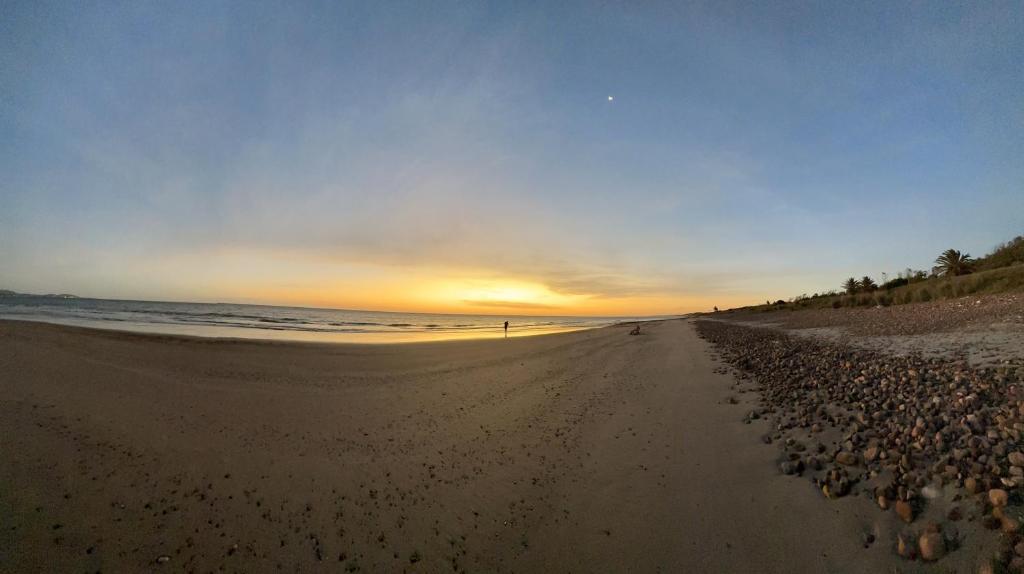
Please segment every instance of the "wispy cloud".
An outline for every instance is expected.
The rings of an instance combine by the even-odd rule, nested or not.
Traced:
[[[554,309],[558,307],[546,304],[520,301],[483,300],[476,300],[466,299],[462,302],[472,306],[483,307],[508,308],[537,309]]]

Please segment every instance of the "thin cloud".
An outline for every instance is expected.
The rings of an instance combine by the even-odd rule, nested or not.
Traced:
[[[532,309],[555,309],[559,307],[546,304],[530,302],[518,301],[490,300],[483,300],[463,299],[462,302],[469,305],[487,307],[515,308]]]

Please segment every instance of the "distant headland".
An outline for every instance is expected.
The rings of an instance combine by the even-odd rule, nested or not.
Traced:
[[[71,294],[31,294],[21,293],[10,290],[0,289],[0,298],[5,297],[41,297],[63,299],[78,299],[78,296]]]

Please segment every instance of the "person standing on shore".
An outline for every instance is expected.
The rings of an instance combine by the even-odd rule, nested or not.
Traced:
[[[505,338],[507,338],[508,332],[509,323],[510,322],[506,321],[504,323],[504,328]]]

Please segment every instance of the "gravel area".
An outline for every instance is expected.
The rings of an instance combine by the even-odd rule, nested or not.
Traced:
[[[739,379],[756,383],[761,406],[747,414],[748,419],[769,418],[773,429],[763,440],[780,445],[779,472],[808,478],[826,499],[865,495],[876,503],[888,521],[898,524],[894,540],[882,541],[907,560],[936,561],[958,571],[988,571],[1006,569],[1024,572],[1024,541],[1020,536],[1022,489],[1024,485],[1024,362],[1011,361],[994,368],[973,366],[964,359],[885,354],[830,341],[795,336],[783,330],[708,320],[697,321],[699,334],[713,344]],[[897,308],[844,313],[863,328],[875,320],[871,311],[900,313],[935,326],[941,322],[914,308],[909,311]],[[990,301],[986,310],[1002,309],[991,318],[1019,305],[1017,298],[1006,298],[999,302]],[[828,314],[791,313],[806,324]],[[873,535],[866,535],[865,545],[875,543]]]
[[[713,316],[740,324],[783,328],[796,335],[894,355],[918,355],[950,359],[965,359],[975,367],[991,367],[1024,360],[1024,294],[1008,294],[996,296],[974,297],[928,303],[875,308],[811,309],[794,311],[754,312],[729,312]]]

